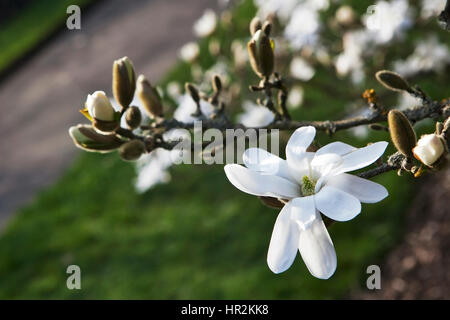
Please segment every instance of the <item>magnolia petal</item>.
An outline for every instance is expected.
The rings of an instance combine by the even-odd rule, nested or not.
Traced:
[[[356,170],[367,166],[371,164],[377,160],[384,152],[388,144],[388,143],[384,141],[380,141],[359,149],[358,149],[343,156],[343,162],[341,166],[337,170],[336,174]]]
[[[291,219],[291,213],[292,203],[288,202],[280,212],[276,220],[271,238],[267,258],[267,262],[271,271],[275,273],[281,273],[288,269],[292,264],[296,256],[298,247],[299,231],[298,227]]]
[[[319,192],[314,195],[315,203],[318,210],[328,217],[334,220],[339,221],[347,221],[352,219],[360,213],[361,209],[361,204],[359,200],[354,196],[350,194],[331,186],[325,185]]]
[[[321,177],[327,175],[333,170],[339,166],[343,163],[343,159],[340,155],[332,153],[327,153],[319,155],[316,154],[314,157],[311,162],[311,166],[314,170],[319,172]]]
[[[312,126],[303,127],[299,128],[293,133],[288,142],[286,148],[286,156],[290,166],[293,165],[293,166],[297,165],[299,161],[303,159],[306,152],[307,147],[311,144],[314,138],[316,133],[316,129]]]
[[[301,230],[300,233],[298,245],[299,251],[308,269],[313,276],[320,279],[328,279],[334,274],[337,264],[337,258],[333,243],[325,226],[318,213],[317,217],[306,230]]]
[[[349,153],[357,150],[358,149],[354,147],[345,143],[337,141],[338,142],[333,142],[326,145],[317,150],[316,155],[317,156],[324,154],[331,153],[337,154],[341,156],[343,156]]]
[[[385,187],[379,184],[369,180],[365,179],[349,174],[344,173],[333,177],[329,178],[325,185],[331,186],[341,190],[357,198],[360,202],[367,203],[374,203],[378,202],[382,200],[388,196],[388,192]]]
[[[258,196],[265,196],[288,199],[296,197],[300,195],[299,186],[283,178],[273,175],[265,175],[255,171],[248,169],[243,166],[235,164],[227,164],[224,169],[227,177],[234,186],[240,190],[246,193]]]
[[[295,198],[291,200],[292,205],[291,214],[291,219],[297,223],[301,230],[306,230],[314,222],[317,217],[315,205],[314,198],[313,196],[303,197]]]
[[[291,176],[287,163],[287,161],[263,149],[257,148],[250,148],[245,151],[243,155],[243,159],[245,166],[251,170],[271,175],[275,175],[295,182]]]

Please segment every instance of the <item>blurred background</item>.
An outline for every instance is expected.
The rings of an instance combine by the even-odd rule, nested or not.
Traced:
[[[290,89],[288,104],[294,119],[331,120],[362,114],[368,109],[361,95],[365,89],[374,88],[381,104],[388,108],[410,108],[420,103],[411,97],[388,91],[376,82],[373,75],[377,70],[386,69],[397,71],[438,101],[449,97],[450,63],[450,34],[439,26],[436,17],[444,8],[445,0],[409,1],[291,0],[287,1],[261,0],[218,1],[208,0],[80,0],[76,1],[36,0],[2,0],[0,4],[0,155],[0,299],[287,299],[450,299],[449,248],[450,218],[448,204],[450,193],[449,168],[415,179],[406,174],[387,173],[374,179],[388,188],[390,196],[380,203],[363,205],[362,214],[350,222],[334,224],[329,230],[338,255],[338,268],[331,280],[323,281],[311,276],[299,257],[289,270],[279,275],[272,274],[266,264],[266,254],[277,211],[264,206],[254,198],[235,189],[226,178],[221,165],[172,165],[164,152],[153,152],[136,163],[125,163],[114,153],[103,155],[79,152],[67,134],[70,126],[85,122],[80,111],[88,94],[101,89],[112,97],[111,78],[112,61],[126,55],[133,61],[136,72],[147,76],[158,88],[164,102],[166,117],[170,117],[188,103],[183,87],[186,81],[194,81],[204,91],[212,90],[209,84],[213,74],[220,74],[224,82],[227,111],[236,121],[255,126],[270,123],[272,115],[254,103],[258,95],[247,91],[248,85],[258,83],[247,62],[246,44],[249,39],[248,23],[256,15],[273,21],[277,69],[287,80]],[[325,144],[337,139],[361,147],[371,141],[390,140],[387,132],[360,127],[330,136],[318,134],[318,143]],[[72,264],[80,266],[82,290],[68,290],[66,268]],[[381,267],[381,290],[368,290],[366,267],[375,264]],[[81,7],[81,29],[69,30],[66,24],[68,6],[74,4]],[[434,131],[434,122],[427,120],[414,124],[418,135]],[[287,132],[280,136],[285,143],[291,133]]]

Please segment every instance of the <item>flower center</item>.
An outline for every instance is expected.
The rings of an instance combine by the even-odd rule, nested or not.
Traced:
[[[316,181],[315,181],[306,175],[302,177],[301,190],[303,196],[309,196],[314,194],[315,193],[315,189]]]

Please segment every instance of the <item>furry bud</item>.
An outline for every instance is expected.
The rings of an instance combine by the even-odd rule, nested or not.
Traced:
[[[155,88],[153,88],[149,81],[146,79],[144,75],[140,75],[137,80],[137,95],[141,102],[144,108],[151,117],[161,117],[162,115],[163,109],[158,92]]]
[[[262,25],[262,23],[259,17],[255,17],[251,20],[250,25],[250,34],[253,36],[255,32],[261,29]]]
[[[212,85],[214,92],[220,92],[222,89],[222,82],[219,75],[215,75],[213,78]]]
[[[200,97],[198,89],[192,84],[190,83],[186,83],[185,86],[186,91],[187,91],[195,102],[198,103],[200,102]]]
[[[257,30],[250,41],[248,42],[247,47],[248,50],[250,63],[253,70],[259,77],[269,77],[273,73],[274,67],[274,60],[273,41],[261,30]]]
[[[145,145],[143,141],[135,139],[137,140],[132,140],[125,143],[118,150],[119,154],[123,160],[128,161],[134,161],[139,159],[141,155],[145,152]]]
[[[412,157],[412,150],[416,144],[416,135],[414,130],[411,124],[404,114],[400,111],[396,110],[391,110],[388,114],[388,121],[391,139],[398,151],[407,157]]]
[[[94,152],[105,153],[110,152],[120,147],[123,141],[118,138],[113,134],[100,134],[94,129],[92,125],[76,125],[78,126],[73,126],[69,129],[69,133],[75,145],[79,148],[85,151]]]
[[[133,99],[134,94],[136,85],[135,74],[133,65],[131,61],[127,56],[122,58],[114,61],[113,66],[113,82],[112,84],[113,94],[115,98],[119,103],[122,107],[127,108]]]
[[[142,116],[139,108],[135,106],[131,106],[133,107],[128,108],[125,114],[125,118],[126,122],[130,129],[136,129],[141,124]]]
[[[412,88],[410,86],[406,80],[403,77],[396,73],[391,71],[385,70],[380,70],[382,71],[378,71],[375,75],[376,79],[384,86],[388,89],[394,91],[402,91],[413,92]]]

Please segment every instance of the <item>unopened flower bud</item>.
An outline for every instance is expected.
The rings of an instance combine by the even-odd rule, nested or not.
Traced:
[[[416,144],[416,135],[414,130],[411,124],[404,114],[400,111],[396,110],[391,110],[388,115],[388,121],[391,138],[397,150],[407,157],[412,157],[412,150]]]
[[[250,25],[250,34],[253,36],[255,32],[261,29],[262,25],[262,23],[259,17],[255,17],[251,20]]]
[[[92,125],[76,125],[78,126],[73,126],[69,129],[69,133],[75,145],[79,148],[86,151],[103,153],[110,152],[120,147],[123,141],[118,138],[113,134],[100,134],[94,129]]]
[[[200,97],[198,89],[192,84],[191,83],[187,83],[186,82],[185,87],[186,90],[195,102],[198,103],[200,102]]]
[[[426,165],[430,167],[442,156],[445,150],[444,143],[442,138],[435,134],[428,134],[422,136],[417,143],[416,147],[414,147],[413,151],[414,157]]]
[[[119,103],[122,107],[127,108],[133,99],[134,94],[136,85],[135,74],[133,65],[131,61],[127,56],[122,58],[114,61],[113,68],[113,81],[112,85],[114,97]]]
[[[266,36],[269,37],[271,32],[272,26],[272,25],[269,21],[265,21],[262,27],[261,28],[261,29]]]
[[[248,42],[247,47],[248,50],[250,63],[254,72],[260,77],[269,77],[273,73],[274,65],[274,60],[273,41],[261,30],[257,30],[250,41]]]
[[[440,134],[442,133],[444,127],[443,123],[438,121],[439,122],[436,122],[435,130],[435,134],[439,135]]]
[[[220,92],[222,89],[222,83],[219,75],[215,75],[213,78],[212,85],[214,92]]]
[[[402,91],[413,92],[412,88],[410,86],[406,80],[403,77],[396,73],[388,70],[380,70],[382,71],[378,71],[375,75],[376,79],[384,86],[388,89],[394,91]]]
[[[153,88],[149,81],[145,77],[144,75],[140,75],[137,80],[137,95],[148,114],[152,117],[161,117],[163,109],[158,93],[155,88]]]
[[[127,125],[131,128],[129,129],[134,129],[138,127],[141,124],[142,116],[139,108],[135,106],[131,106],[133,107],[128,108],[125,114],[125,118]]]
[[[260,196],[259,198],[263,204],[271,208],[276,208],[280,209],[284,207],[284,203],[278,200],[277,198]]]
[[[97,119],[103,121],[114,121],[114,117],[115,111],[104,91],[96,91],[92,94],[88,94],[85,105],[89,114],[92,119]]]
[[[119,148],[119,154],[123,160],[130,161],[134,161],[139,159],[141,155],[145,152],[145,145],[143,141],[135,139],[137,140],[132,140],[125,143]]]

